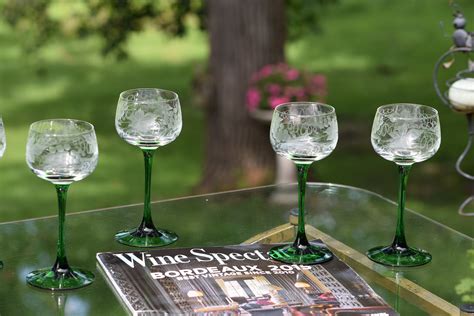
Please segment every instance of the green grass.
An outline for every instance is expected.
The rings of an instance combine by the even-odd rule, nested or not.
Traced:
[[[128,145],[117,136],[114,127],[114,113],[119,92],[132,87],[160,87],[180,92],[184,121],[183,132],[175,142],[159,150],[156,156],[153,183],[153,199],[188,195],[200,178],[204,152],[204,112],[192,101],[191,82],[197,67],[206,62],[208,51],[206,35],[195,31],[182,39],[171,39],[152,30],[133,36],[128,45],[130,58],[122,63],[100,56],[100,39],[74,40],[53,43],[34,57],[22,54],[18,39],[23,38],[0,22],[0,113],[6,123],[8,146],[5,156],[0,162],[0,221],[5,221],[54,214],[56,209],[53,185],[34,176],[23,161],[28,127],[32,121],[54,117],[69,117],[90,121],[96,126],[100,150],[100,162],[95,172],[87,179],[73,185],[69,195],[69,211],[75,211],[140,202],[143,194],[143,161],[138,149]],[[397,2],[386,0],[340,0],[337,4],[325,8],[321,14],[322,33],[305,37],[287,46],[287,58],[292,65],[327,74],[329,86],[328,102],[337,108],[340,131],[340,140],[337,148],[330,157],[316,164],[312,174],[313,180],[347,184],[367,188],[392,198],[396,198],[397,178],[395,166],[376,155],[370,144],[370,130],[375,109],[382,104],[404,101],[432,105],[440,110],[443,140],[441,149],[434,158],[413,168],[409,183],[408,206],[472,236],[472,219],[457,216],[457,207],[471,192],[470,184],[455,173],[453,166],[466,141],[465,118],[444,108],[436,96],[430,79],[436,59],[452,44],[439,28],[439,22],[444,20],[447,33],[451,33],[451,12],[446,1],[414,0]],[[474,2],[459,1],[471,22],[468,26],[472,29],[474,22]],[[466,170],[474,170],[472,154],[466,165]],[[40,65],[46,72],[39,76],[36,71]]]
[[[314,165],[314,177],[320,181],[342,183],[367,188],[396,200],[397,190],[397,171],[393,163],[384,160],[375,154],[370,143],[370,130],[376,108],[384,103],[407,102],[431,105],[439,110],[442,129],[442,145],[436,156],[426,162],[415,165],[411,172],[408,189],[408,206],[470,235],[474,235],[472,218],[458,216],[457,208],[470,194],[474,194],[472,185],[454,172],[454,163],[465,146],[467,135],[465,118],[447,109],[436,96],[432,82],[432,74],[435,62],[451,45],[451,39],[444,37],[438,22],[444,21],[446,33],[451,34],[451,12],[445,1],[419,0],[396,2],[386,0],[373,1],[343,0],[321,13],[323,31],[320,35],[308,37],[288,46],[288,59],[292,64],[327,74],[329,90],[327,102],[337,108],[340,133],[338,146],[331,156]],[[474,21],[474,2],[459,1],[469,21]],[[473,152],[466,159],[465,169],[474,171]]]
[[[85,41],[69,41],[48,46],[37,59],[23,55],[14,35],[5,25],[0,25],[0,41],[3,46],[0,50],[1,74],[1,112],[6,126],[7,138],[7,150],[1,162],[0,198],[2,202],[0,208],[0,221],[6,221],[52,214],[56,212],[55,195],[53,186],[33,175],[26,165],[24,156],[29,123],[46,118],[62,117],[75,118],[90,121],[95,125],[99,143],[100,158],[97,170],[85,180],[74,184],[69,194],[68,207],[70,211],[75,211],[141,202],[143,193],[143,158],[139,149],[129,145],[119,138],[115,131],[114,122],[116,104],[119,92],[134,87],[161,87],[179,92],[182,104],[184,125],[182,133],[176,141],[158,150],[155,158],[153,184],[153,199],[187,195],[200,178],[203,151],[203,112],[192,103],[190,90],[194,64],[204,61],[207,53],[206,39],[203,34],[193,33],[184,40],[174,40],[151,31],[132,38],[129,44],[131,59],[119,63],[110,58],[103,58],[99,53],[100,43],[97,39]],[[39,76],[36,71],[40,65],[47,71]]]

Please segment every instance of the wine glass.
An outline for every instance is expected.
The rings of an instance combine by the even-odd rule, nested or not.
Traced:
[[[6,140],[4,126],[3,121],[1,115],[0,117],[0,158],[3,157],[6,147]],[[3,268],[3,263],[4,262],[0,261],[0,269]]]
[[[335,109],[331,106],[322,103],[302,102],[291,102],[278,105],[275,109],[273,114],[270,131],[270,141],[275,152],[293,161],[297,167],[299,195],[298,200],[298,227],[296,239],[293,244],[278,246],[271,249],[269,253],[271,258],[287,263],[306,264],[313,264],[320,263],[330,260],[333,256],[329,249],[320,244],[309,242],[305,234],[304,203],[307,174],[312,163],[326,157],[335,149],[338,138],[338,129]]]
[[[140,225],[136,228],[129,230],[118,232],[114,238],[119,242],[126,245],[138,247],[158,247],[167,245],[176,241],[178,237],[175,233],[164,229],[157,229],[152,220],[150,199],[151,193],[151,179],[153,156],[156,149],[175,140],[182,130],[182,120],[179,100],[176,92],[152,88],[139,88],[125,91],[121,93],[118,102],[115,121],[116,129],[120,137],[130,144],[138,147],[143,151],[145,166],[145,187],[144,210],[143,218]]]
[[[82,180],[94,171],[98,161],[98,149],[96,137],[93,125],[84,121],[68,119],[49,119],[36,122],[30,126],[26,150],[26,161],[29,167],[37,176],[54,184],[57,192],[59,210],[58,215],[59,226],[58,231],[57,258],[52,268],[46,268],[30,272],[26,278],[29,284],[39,288],[55,290],[65,290],[78,288],[86,286],[93,282],[94,276],[92,272],[79,268],[71,268],[66,257],[65,242],[65,221],[66,201],[68,189],[71,183]]]
[[[408,174],[412,166],[416,162],[425,161],[434,155],[440,147],[441,138],[439,118],[437,110],[424,105],[400,103],[381,106],[377,110],[372,127],[371,140],[374,150],[385,159],[397,163],[400,177],[397,225],[394,239],[391,245],[372,248],[367,252],[367,256],[375,262],[390,266],[401,267],[422,265],[431,261],[432,256],[426,251],[409,247],[406,242],[404,230],[404,213],[406,197],[406,189]]]

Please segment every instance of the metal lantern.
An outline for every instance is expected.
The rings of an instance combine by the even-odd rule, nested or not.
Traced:
[[[474,108],[474,62],[471,58],[473,51],[473,43],[474,33],[465,30],[466,20],[464,16],[460,11],[455,11],[453,23],[455,30],[452,35],[454,45],[445,53],[440,57],[435,66],[433,76],[434,87],[438,96],[442,101],[445,104],[453,110],[462,114],[466,115],[468,123],[468,141],[466,147],[459,157],[456,163],[456,168],[457,172],[467,179],[474,180],[474,176],[463,171],[461,165],[472,146],[474,134],[474,124],[473,120]],[[438,77],[440,69],[449,69],[455,62],[457,54],[467,56],[467,68],[457,72],[454,77],[446,81],[446,85],[447,89],[443,91],[440,89]]]

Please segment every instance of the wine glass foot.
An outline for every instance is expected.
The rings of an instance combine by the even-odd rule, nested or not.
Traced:
[[[43,289],[54,290],[70,290],[84,287],[91,284],[94,280],[95,277],[93,273],[87,270],[76,268],[70,268],[64,272],[56,272],[49,268],[46,268],[38,270],[29,273],[26,278],[28,284]]]
[[[321,263],[326,262],[332,259],[333,255],[331,251],[327,248],[311,244],[307,246],[303,247],[296,247],[292,244],[287,245],[283,245],[271,248],[269,252],[269,256],[273,259],[282,262],[292,264],[298,264],[309,265]]]
[[[172,232],[166,230],[160,229],[143,229],[137,228],[131,230],[118,232],[115,236],[115,240],[120,243],[126,245],[134,247],[160,247],[172,244],[178,240],[178,235]]]
[[[423,265],[428,263],[432,260],[432,256],[424,250],[411,248],[399,248],[392,246],[381,246],[370,249],[367,253],[368,258],[375,262],[385,265],[395,267],[411,267]]]

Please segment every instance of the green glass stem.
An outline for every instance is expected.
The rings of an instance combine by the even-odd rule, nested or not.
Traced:
[[[409,172],[412,166],[413,165],[398,165],[399,173],[399,178],[400,182],[399,186],[398,203],[397,223],[395,235],[392,245],[393,248],[401,250],[408,249],[408,247],[405,236],[404,225],[404,217],[406,198],[406,190]]]
[[[55,185],[57,194],[58,202],[58,220],[59,224],[58,229],[57,254],[57,258],[55,263],[52,269],[55,273],[65,273],[69,271],[70,267],[67,260],[65,246],[65,234],[64,230],[65,226],[65,217],[66,207],[67,193],[70,185]]]
[[[78,268],[71,268],[66,257],[65,242],[65,222],[66,202],[69,185],[55,184],[58,200],[58,224],[57,258],[52,268],[44,268],[30,272],[26,277],[27,282],[31,285],[39,288],[51,290],[67,290],[79,288],[86,286],[92,283],[94,279],[94,274],[90,271]]]
[[[309,246],[310,244],[307,239],[305,231],[305,199],[306,185],[308,173],[309,169],[311,165],[309,164],[302,164],[296,163],[297,170],[298,184],[298,218],[297,235],[293,245],[295,247],[305,246]]]
[[[394,267],[408,267],[424,265],[430,262],[432,258],[431,254],[421,249],[412,248],[407,245],[404,228],[404,219],[406,196],[406,189],[409,172],[411,168],[411,165],[398,165],[400,177],[400,181],[398,203],[398,207],[397,222],[395,236],[391,245],[387,246],[380,246],[369,249],[367,255],[370,259],[378,263]]]
[[[137,247],[159,247],[168,245],[178,240],[178,236],[173,232],[163,229],[157,229],[153,223],[151,209],[151,182],[153,158],[156,149],[142,149],[144,157],[145,167],[145,187],[144,206],[143,217],[140,225],[136,228],[119,232],[115,235],[115,239],[120,243],[130,246]]]
[[[305,197],[307,177],[309,169],[311,164],[296,163],[298,178],[298,222],[296,238],[293,244],[284,244],[271,248],[268,255],[273,259],[281,262],[293,264],[303,264],[308,265],[322,263],[330,260],[333,256],[330,250],[325,247],[322,243],[317,242],[309,243],[305,231]]]
[[[153,157],[156,150],[154,149],[143,149],[144,160],[145,164],[145,185],[144,206],[144,210],[142,222],[139,226],[138,230],[143,231],[156,231],[156,228],[153,222],[151,212],[151,182],[153,161]]]

